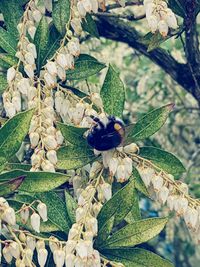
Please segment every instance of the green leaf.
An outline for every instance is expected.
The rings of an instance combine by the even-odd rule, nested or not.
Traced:
[[[10,181],[0,182],[0,196],[8,195],[9,194],[15,191],[20,186],[23,181],[25,177],[26,176],[22,176],[18,177]]]
[[[0,181],[11,181],[17,177],[25,176],[25,178],[19,188],[19,190],[33,193],[36,192],[42,192],[49,191],[61,185],[67,181],[69,180],[69,176],[66,175],[61,173],[55,172],[56,173],[40,172],[31,172],[20,170],[12,170],[14,171],[6,172],[0,175]]]
[[[104,256],[110,260],[122,263],[124,266],[129,267],[173,267],[173,264],[157,255],[149,251],[139,248],[123,248],[118,249],[109,249],[101,251],[101,252]]]
[[[19,33],[18,34],[17,26],[23,14],[23,9],[19,2],[15,0],[1,0],[0,3],[0,9],[2,14],[3,12],[3,15],[7,30],[14,35],[16,36],[14,37],[18,37]]]
[[[0,46],[3,50],[11,55],[15,56],[16,53],[17,41],[16,37],[11,33],[7,31],[2,28],[0,28]]]
[[[71,144],[79,146],[82,145],[86,145],[86,139],[83,137],[84,133],[89,129],[87,128],[81,128],[70,125],[65,124],[57,122],[57,127],[59,128],[62,133],[62,134],[66,141],[70,142]]]
[[[6,166],[6,170],[10,171],[11,170],[17,170],[15,169],[19,170],[23,170],[28,171],[32,168],[32,165],[30,164],[13,163],[8,163]]]
[[[149,160],[157,166],[159,167],[163,170],[175,176],[179,176],[186,171],[183,165],[179,159],[174,155],[168,152],[155,147],[141,147],[140,150],[140,156],[144,158]]]
[[[110,238],[105,241],[102,247],[103,248],[112,248],[131,247],[146,242],[151,239],[157,235],[162,231],[166,224],[168,219],[166,218],[149,218],[151,219],[146,219],[138,221],[135,222],[124,227],[113,234]]]
[[[78,206],[78,205],[71,195],[65,190],[65,200],[67,213],[71,223],[71,225],[76,222],[75,212]]]
[[[83,30],[87,32],[92,36],[98,38],[99,38],[99,34],[98,29],[94,20],[91,15],[87,13],[86,17],[82,20],[82,26]]]
[[[7,69],[12,66],[17,64],[18,61],[16,60],[18,59],[13,56],[5,53],[1,53],[0,56],[0,67],[5,68],[3,69]]]
[[[125,95],[125,91],[123,83],[120,78],[118,73],[114,70],[114,68],[110,65],[107,72],[100,94],[103,101],[104,109],[105,112],[111,115],[122,117],[122,115],[124,107]]]
[[[113,215],[103,226],[100,230],[99,232],[98,230],[98,235],[95,241],[95,246],[96,248],[101,247],[101,246],[104,242],[105,241],[106,241],[110,234],[112,230],[114,223],[115,218]]]
[[[81,80],[86,79],[91,76],[99,72],[104,68],[105,68],[105,64],[103,64],[96,60],[95,58],[88,55],[80,55],[80,56],[75,63],[75,66],[73,70],[68,70],[67,73],[67,79],[70,80]]]
[[[36,31],[34,39],[34,43],[36,47],[37,53],[37,58],[36,63],[38,72],[41,69],[42,65],[41,65],[44,60],[44,59],[46,56],[46,52],[48,48],[49,32],[49,26],[47,20],[45,16],[43,16],[39,23],[39,24]]]
[[[15,155],[15,154],[19,149],[21,145],[21,144],[25,137],[29,129],[29,125],[34,112],[33,110],[29,110],[24,112],[19,113],[15,116],[7,121],[4,125],[0,130],[0,169],[2,170],[5,164],[10,161],[10,158]]]
[[[65,169],[69,170],[70,169],[74,169],[79,168],[86,165],[91,162],[96,158],[92,150],[87,146],[83,147],[76,146],[72,146],[68,145],[70,146],[63,147],[59,149],[57,154],[58,158],[57,168],[61,169]]]
[[[66,31],[66,25],[68,22],[70,18],[70,1],[68,0],[60,0],[56,2],[53,2],[53,7],[52,14],[53,22],[58,31],[64,36],[64,35]]]
[[[135,187],[138,191],[142,193],[146,196],[148,197],[149,195],[148,191],[139,173],[137,169],[133,166],[133,170],[132,175],[135,181]]]
[[[0,94],[2,94],[6,88],[8,86],[7,81],[6,75],[2,74],[0,74]]]
[[[116,193],[113,196],[109,201],[105,203],[105,204],[102,208],[98,216],[98,225],[99,231],[101,230],[110,218],[114,216],[115,218],[114,225],[116,225],[120,223],[131,210],[133,205],[134,205],[134,181],[132,180],[125,186]]]
[[[169,114],[173,108],[174,104],[169,104],[162,107],[153,110],[148,113],[135,124],[130,127],[126,137],[125,143],[127,144],[141,140],[142,140],[151,136],[161,128],[167,119]]]
[[[71,224],[70,220],[67,213],[65,203],[55,192],[49,191],[51,192],[42,193],[34,195],[36,196],[36,197],[47,205],[48,215],[49,220],[59,227],[60,230],[63,231],[68,232],[70,228]]]
[[[169,0],[168,3],[170,10],[171,8],[173,12],[176,12],[174,13],[184,18],[187,14],[185,7],[186,9],[186,1],[184,0]]]
[[[135,196],[134,203],[131,210],[127,215],[125,218],[125,220],[128,224],[129,222],[129,224],[142,219],[141,216],[139,205],[139,198],[136,192],[135,192],[134,193],[134,198]],[[134,188],[134,192],[135,190]]]

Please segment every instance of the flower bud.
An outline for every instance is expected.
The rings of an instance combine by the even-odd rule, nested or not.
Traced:
[[[13,242],[9,245],[10,249],[10,254],[16,259],[20,258],[20,248],[18,243],[17,242]]]
[[[14,96],[12,99],[12,104],[13,104],[15,109],[17,112],[21,111],[21,97],[19,96]]]
[[[56,77],[51,75],[50,73],[46,72],[45,71],[44,78],[44,79],[47,85],[48,86],[52,88],[55,87],[56,83]]]
[[[65,252],[63,250],[59,249],[60,250],[55,250],[53,254],[53,258],[55,263],[57,267],[62,267],[64,265],[65,259]]]
[[[11,254],[10,247],[8,246],[9,247],[5,246],[2,251],[3,257],[4,255],[5,260],[7,263],[11,263],[13,256]]]
[[[47,215],[47,208],[46,204],[41,202],[41,203],[38,204],[37,209],[38,212],[44,223],[45,222],[48,220]]]
[[[35,59],[32,53],[30,52],[26,52],[25,55],[25,60],[27,64],[31,65],[31,66],[35,64]]]
[[[37,146],[40,138],[39,134],[37,132],[34,132],[30,133],[29,137],[30,139],[31,147],[34,148]]]
[[[98,0],[90,0],[92,7],[92,9],[93,13],[97,13],[98,11]]]
[[[27,64],[24,66],[24,70],[29,78],[33,79],[34,77],[34,72],[33,68],[31,64]]]
[[[158,23],[158,29],[160,33],[163,37],[166,37],[168,33],[168,27],[167,23],[163,20],[160,20]]]
[[[27,95],[27,93],[30,87],[29,79],[27,78],[23,78],[17,83],[17,87],[20,92],[25,95]]]
[[[112,195],[112,190],[111,185],[107,183],[104,183],[100,185],[103,193],[104,197],[107,201],[111,199]]]
[[[158,194],[158,197],[162,204],[166,204],[165,203],[167,200],[169,193],[169,189],[165,186],[163,186],[160,190]]]
[[[60,249],[59,248],[59,244],[58,246],[59,241],[56,237],[52,236],[49,238],[49,246],[52,253],[56,250]]]
[[[157,175],[152,178],[152,183],[155,190],[158,191],[162,188],[163,184],[163,178],[161,176]]]
[[[9,85],[14,79],[16,74],[16,71],[14,67],[10,67],[7,71],[7,81]]]
[[[9,118],[13,118],[11,117],[15,116],[16,112],[15,105],[12,103],[5,103],[4,106],[6,113],[6,114]]]
[[[66,242],[65,251],[66,255],[69,254],[73,253],[74,250],[76,246],[77,242],[78,241],[73,240],[69,240]]]
[[[93,205],[93,212],[95,217],[97,217],[103,205],[99,202],[95,203]]]
[[[32,39],[34,39],[35,34],[36,30],[36,27],[35,26],[31,26],[28,28],[28,32]]]
[[[65,265],[68,267],[74,267],[75,265],[75,260],[76,256],[75,255],[71,253],[72,254],[66,254],[65,261]]]
[[[24,262],[26,266],[30,266],[30,262],[32,262],[33,255],[33,251],[31,249],[27,248],[24,250],[25,257],[24,260]]]
[[[33,14],[33,17],[36,22],[39,22],[40,21],[42,17],[42,13],[38,10],[36,10],[38,9],[34,10],[32,14]]]
[[[58,144],[58,145],[62,145],[64,141],[64,138],[60,130],[59,130],[57,131],[56,132],[56,140]]]
[[[45,244],[44,240],[39,240],[36,242],[36,246],[37,252],[41,249],[45,249]]]
[[[56,63],[52,61],[48,61],[46,65],[47,71],[53,76],[57,75],[57,68]]]
[[[86,11],[82,3],[82,1],[78,1],[77,6],[77,8],[81,18],[84,18],[86,15]]]
[[[49,135],[47,136],[43,139],[43,141],[45,146],[47,150],[51,149],[53,150],[57,148],[58,144],[55,138],[53,137],[55,136]]]
[[[30,218],[31,220],[31,225],[34,231],[37,231],[35,232],[40,233],[40,217],[37,213],[33,213]]]
[[[20,215],[23,223],[26,224],[27,220],[28,222],[29,214],[29,208],[27,207],[23,207],[20,212]]]
[[[86,220],[85,227],[87,231],[91,231],[94,235],[96,235],[98,230],[98,223],[96,218],[92,217],[90,218],[89,218]]]
[[[66,70],[62,67],[58,65],[57,68],[57,74],[59,78],[63,81],[67,80],[66,79]]]
[[[127,153],[136,153],[137,152],[139,148],[138,147],[135,143],[132,143],[124,147],[124,152]]]
[[[47,153],[47,157],[50,162],[55,165],[56,165],[58,160],[57,159],[57,154],[55,150],[49,150]]]
[[[38,252],[38,262],[41,267],[44,267],[47,260],[48,252],[46,249],[39,249]]]
[[[27,236],[26,240],[27,246],[27,248],[31,249],[33,252],[35,250],[36,244],[36,239],[35,238],[31,236]]]
[[[36,44],[30,43],[27,45],[27,51],[31,53],[35,59],[36,57],[37,59],[37,53],[35,45]]]
[[[1,218],[2,220],[3,221],[10,225],[15,225],[16,223],[16,218],[14,209],[10,207],[7,207],[3,213]]]
[[[67,45],[68,49],[70,54],[74,56],[79,56],[80,54],[80,47],[79,40],[77,39],[72,39],[74,40],[70,40]]]

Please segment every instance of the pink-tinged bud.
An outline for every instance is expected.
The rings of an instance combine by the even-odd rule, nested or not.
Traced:
[[[35,59],[36,57],[37,59],[37,53],[35,45],[33,43],[29,43],[27,46],[27,51],[31,53]]]
[[[65,252],[63,250],[59,249],[60,250],[55,250],[53,253],[53,258],[55,263],[57,267],[62,267],[64,265],[65,261]]]
[[[29,208],[27,207],[23,207],[21,211],[20,210],[20,215],[23,223],[26,224],[27,220],[28,222],[29,214]]]
[[[7,208],[6,208],[2,215],[1,220],[2,218],[2,222],[3,221],[10,225],[15,225],[16,223],[16,218],[14,209],[10,207],[9,207]]]
[[[14,67],[10,67],[7,71],[7,81],[9,85],[14,79],[16,74],[16,71]]]
[[[45,222],[48,220],[47,213],[47,208],[46,204],[41,202],[41,203],[38,204],[37,209],[38,212],[44,223]]]
[[[30,218],[31,220],[31,225],[34,231],[37,231],[35,232],[40,233],[40,217],[37,213],[33,213]]]
[[[39,249],[38,252],[38,262],[41,267],[44,267],[46,263],[48,254],[48,251],[45,249]]]

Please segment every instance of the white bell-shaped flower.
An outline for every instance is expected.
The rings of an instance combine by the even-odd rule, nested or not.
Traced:
[[[37,207],[37,210],[39,214],[43,221],[44,222],[46,222],[48,220],[47,213],[47,207],[45,203],[40,202]]]
[[[48,251],[45,249],[39,249],[38,252],[37,256],[38,254],[38,262],[40,266],[40,267],[44,267],[46,263],[48,254]]]
[[[30,218],[31,220],[31,225],[34,231],[37,231],[35,232],[40,233],[40,217],[37,213],[33,213]]]

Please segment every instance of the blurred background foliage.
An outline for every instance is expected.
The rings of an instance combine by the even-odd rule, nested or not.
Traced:
[[[162,148],[175,154],[183,163],[188,171],[179,179],[189,185],[190,193],[197,198],[200,198],[200,110],[196,99],[175,82],[168,74],[146,57],[130,47],[126,44],[117,42],[102,38],[101,39],[86,37],[83,40],[83,51],[92,55],[100,61],[114,65],[119,71],[126,88],[126,101],[124,113],[124,120],[127,124],[135,121],[145,113],[152,109],[168,103],[174,103],[175,107],[164,127],[150,139],[145,140],[145,145],[155,146]],[[149,249],[169,259],[174,263],[176,267],[194,267],[198,266],[200,259],[200,249],[199,244],[195,244],[183,221],[174,215],[170,219],[165,232],[152,241],[145,245]],[[178,62],[182,63],[186,62],[183,44],[180,38],[171,38],[160,45],[164,50],[169,52]],[[140,204],[144,218],[145,217],[160,215],[167,215],[168,211],[157,203],[141,198]],[[105,71],[102,71],[100,76],[90,77],[86,83],[79,83],[78,86],[83,90],[98,91],[105,75]],[[142,8],[137,6],[115,9],[113,13],[127,15],[142,14]],[[133,26],[144,36],[148,32],[146,19],[133,22]],[[198,24],[198,31],[200,28],[200,18],[197,18]],[[179,24],[183,20],[179,17]]]

